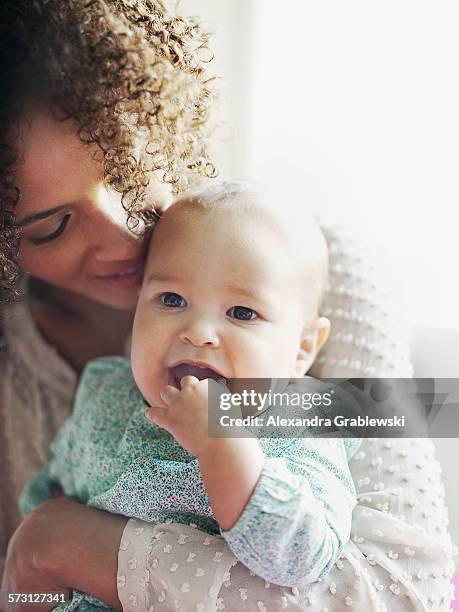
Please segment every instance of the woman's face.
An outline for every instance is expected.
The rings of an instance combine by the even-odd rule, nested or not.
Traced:
[[[71,122],[57,122],[46,110],[36,108],[30,121],[24,122],[23,133],[16,144],[23,161],[17,168],[14,180],[22,193],[16,208],[17,223],[21,228],[20,267],[35,277],[56,286],[79,294],[117,309],[132,309],[135,305],[143,274],[143,242],[127,229],[125,212],[121,204],[121,195],[103,185],[102,164],[94,158],[95,151],[81,143]]]

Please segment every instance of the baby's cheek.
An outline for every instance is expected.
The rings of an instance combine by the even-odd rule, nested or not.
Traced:
[[[144,372],[141,382],[138,386],[144,398],[149,404],[154,406],[163,405],[160,395],[160,391],[164,385],[161,382],[158,378],[153,376],[150,372]]]
[[[286,360],[282,351],[278,351],[276,346],[271,347],[265,347],[262,351],[258,353],[254,359],[247,363],[245,371],[239,376],[247,378],[268,378],[285,376],[286,369],[285,364]]]
[[[273,366],[273,376],[281,378],[290,378],[294,370],[299,350],[299,343],[290,341],[286,342],[286,338],[283,338],[278,344],[277,349],[272,352]]]
[[[145,396],[151,385],[149,378],[151,371],[149,367],[149,362],[146,356],[146,352],[137,347],[133,347],[131,358],[131,364],[134,380],[141,391]]]

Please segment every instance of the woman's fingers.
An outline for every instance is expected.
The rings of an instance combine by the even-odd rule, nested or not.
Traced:
[[[128,518],[108,513],[73,502],[66,497],[45,501],[22,521],[9,543],[8,554],[2,581],[2,590],[10,592],[62,592],[72,587],[90,594],[117,609],[122,610],[117,591],[117,567],[118,551],[122,534]]]

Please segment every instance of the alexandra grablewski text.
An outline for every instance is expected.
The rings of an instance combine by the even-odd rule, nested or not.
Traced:
[[[245,437],[250,434],[259,437],[375,437],[459,437],[459,379],[317,379],[305,377],[300,379],[234,379],[226,381],[226,387],[213,385],[209,387],[209,435],[216,437]]]
[[[228,415],[221,415],[219,420],[222,427],[284,427],[317,428],[331,428],[334,432],[336,428],[369,427],[391,427],[399,429],[405,426],[405,416],[384,417],[376,418],[367,416],[360,416],[353,418],[346,417],[342,415],[337,415],[332,418],[326,418],[316,415],[312,418],[304,417],[283,417],[277,414],[269,414],[265,416],[232,417]]]

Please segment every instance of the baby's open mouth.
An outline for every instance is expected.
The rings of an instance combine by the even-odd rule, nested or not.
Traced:
[[[211,368],[183,362],[185,363],[180,363],[175,366],[168,369],[168,384],[175,386],[179,391],[181,388],[181,379],[186,376],[193,376],[199,379],[199,380],[210,379],[217,381],[223,378],[221,374]]]

